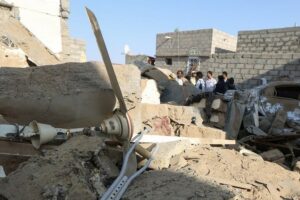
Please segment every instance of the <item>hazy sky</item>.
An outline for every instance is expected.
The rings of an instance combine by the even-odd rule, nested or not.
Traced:
[[[157,33],[168,32],[172,32],[177,28],[180,30],[189,30],[211,28],[215,28],[237,36],[238,30],[245,30],[270,28],[287,27],[293,26],[296,24],[300,26],[300,0],[180,0],[102,0],[71,0],[70,31],[73,37],[84,39],[87,43],[87,54],[88,60],[101,60],[92,31],[87,17],[84,8],[86,6],[93,10],[97,17],[101,27],[111,58],[114,63],[124,63],[124,55],[122,55],[125,44],[128,44],[132,52],[136,54],[142,53],[150,55],[155,55],[155,41]]]

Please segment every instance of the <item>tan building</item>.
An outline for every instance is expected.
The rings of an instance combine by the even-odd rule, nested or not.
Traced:
[[[202,30],[185,31],[181,31],[157,34],[156,41],[156,60],[155,64],[158,66],[165,67],[175,71],[178,69],[184,69],[187,65],[191,66],[191,65],[195,68],[199,68],[202,62],[210,57],[213,53],[236,52],[237,38],[224,32],[214,29],[200,29]]]

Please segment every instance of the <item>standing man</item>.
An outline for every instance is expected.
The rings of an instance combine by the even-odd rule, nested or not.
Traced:
[[[205,92],[205,83],[203,79],[203,76],[202,71],[201,73],[200,71],[196,73],[196,85],[195,85],[197,89],[201,92]]]
[[[197,72],[196,71],[192,71],[191,73],[191,77],[190,82],[194,85],[196,85],[197,81]]]
[[[213,92],[215,88],[217,81],[213,78],[213,74],[212,71],[208,71],[207,74],[207,80],[205,82],[205,92]]]
[[[228,75],[226,71],[223,71],[222,74],[224,78],[224,82],[226,83],[228,79]]]
[[[177,73],[177,75],[176,80],[179,85],[183,86],[183,76],[184,78],[183,71],[182,70],[178,70]]]

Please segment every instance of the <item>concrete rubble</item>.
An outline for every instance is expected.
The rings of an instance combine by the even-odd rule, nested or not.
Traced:
[[[130,65],[114,65],[132,120],[135,133],[146,127],[152,129],[142,142],[143,147],[151,148],[151,144],[157,143],[158,149],[153,156],[153,160],[149,167],[149,171],[142,175],[129,187],[123,199],[166,199],[171,192],[174,197],[186,197],[206,199],[215,199],[221,197],[227,199],[274,199],[275,197],[294,198],[300,195],[299,182],[300,174],[289,172],[287,169],[299,172],[299,157],[296,139],[300,138],[297,134],[298,110],[276,109],[275,113],[270,105],[266,108],[273,111],[264,116],[259,111],[264,104],[254,104],[252,100],[258,98],[253,91],[237,91],[215,96],[211,104],[211,115],[208,119],[206,111],[208,99],[203,99],[188,106],[182,106],[184,98],[165,101],[166,95],[170,100],[174,95],[169,93],[175,83],[167,70],[151,67],[151,71],[141,71],[140,66]],[[70,63],[58,65],[29,68],[0,68],[1,79],[0,112],[3,116],[3,122],[28,123],[33,119],[60,127],[88,127],[97,124],[117,106],[104,66],[98,63]],[[122,150],[107,145],[100,137],[88,135],[75,136],[59,146],[53,146],[49,149],[44,149],[10,170],[6,178],[0,179],[0,196],[4,199],[94,199],[104,193],[118,175],[122,161]],[[177,190],[182,187],[178,183],[185,184],[186,189],[179,194]],[[283,140],[290,142],[290,146],[284,147]],[[81,115],[74,115],[74,106]],[[155,184],[160,189],[153,193]],[[128,70],[134,78],[128,79]],[[289,153],[288,147],[294,150],[293,154]],[[287,128],[287,120],[293,127]],[[27,115],[31,110],[36,110],[31,115]],[[138,187],[144,183],[149,187]],[[277,176],[271,176],[272,172],[276,172]],[[102,103],[110,102],[109,106]],[[264,144],[272,143],[271,147]],[[19,107],[14,105],[23,103]],[[64,108],[65,112],[57,108]],[[18,193],[25,193],[21,197]],[[266,174],[262,169],[268,170]],[[139,165],[144,165],[142,160]],[[268,117],[272,112],[272,118]],[[273,193],[271,189],[277,190]]]
[[[250,89],[229,90],[224,94],[200,93],[198,89],[185,78],[182,86],[177,83],[175,74],[164,66],[154,64],[154,58],[146,57],[151,64],[145,63],[145,56],[135,62],[133,57],[129,64],[112,66],[125,103],[121,102],[114,81],[109,74],[109,66],[96,62],[74,62],[60,63],[80,55],[69,53],[84,46],[81,42],[69,39],[69,34],[64,31],[67,38],[63,45],[77,47],[54,54],[14,17],[10,16],[13,5],[0,1],[10,15],[0,20],[0,33],[0,103],[0,200],[44,199],[49,200],[88,199],[101,199],[114,185],[124,166],[128,166],[121,187],[130,179],[129,174],[138,170],[146,169],[130,184],[122,198],[126,200],[137,199],[228,199],[232,200],[245,199],[271,200],[276,199],[300,199],[300,81],[276,81]],[[61,0],[59,4],[61,23],[66,29],[66,20],[69,15],[69,1]],[[210,59],[219,60],[219,54],[205,59],[203,67],[208,63],[215,64],[214,69],[220,69],[218,63],[213,63]],[[135,147],[134,141],[139,132],[146,133]],[[228,57],[243,59],[248,57],[238,57],[229,52]],[[130,148],[135,152],[126,157],[126,153]],[[122,104],[128,109],[123,114]],[[122,129],[122,134],[118,136],[118,128]],[[251,54],[248,60],[256,58]],[[62,54],[69,59],[62,59]],[[110,131],[112,135],[104,134]]]

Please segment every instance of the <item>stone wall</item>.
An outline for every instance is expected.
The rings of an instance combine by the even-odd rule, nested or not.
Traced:
[[[62,47],[62,51],[59,55],[60,59],[64,62],[86,62],[86,46],[85,41],[77,39],[71,37],[69,31],[68,20],[70,12],[70,4],[69,0],[60,0],[61,23],[61,27]]]
[[[156,57],[155,66],[165,68],[170,70],[174,73],[176,73],[178,69],[179,70],[184,70],[187,64],[188,57],[187,56],[183,56],[177,57],[179,56],[170,56],[166,58],[172,58],[172,65],[167,65],[165,61],[166,57]]]
[[[215,29],[213,29],[212,36],[212,53],[216,53],[231,52],[236,52],[237,44],[237,37],[231,35],[222,31]]]
[[[186,56],[190,54],[200,55],[204,56],[208,56],[211,54],[212,34],[212,29],[201,29],[203,30],[187,31],[182,31],[165,33],[157,34],[156,41],[156,56]]]
[[[223,32],[216,29],[203,29],[199,30],[187,31],[182,31],[165,33],[157,34],[156,43],[156,56],[209,56],[214,53],[215,53],[219,50],[223,50],[227,52],[235,52],[236,50],[237,38],[228,34],[228,33]]]
[[[146,55],[130,55],[126,54],[125,57],[125,64],[134,64],[134,62],[138,61],[147,63],[148,59],[148,56]]]
[[[274,54],[265,54],[259,53],[255,54],[233,53],[226,53],[224,54],[215,54],[209,59],[201,63],[200,71],[205,73],[209,70],[213,72],[215,78],[223,72],[221,71],[227,71],[229,77],[233,77],[238,85],[242,88],[250,88],[258,85],[261,83],[260,78],[266,78],[268,82],[278,80],[282,77],[286,77],[290,80],[296,79],[300,79],[300,54],[296,53]]]
[[[293,27],[289,28],[269,29],[262,30],[252,31],[240,31],[238,35],[237,52],[242,53],[300,53],[300,27]]]

